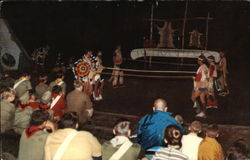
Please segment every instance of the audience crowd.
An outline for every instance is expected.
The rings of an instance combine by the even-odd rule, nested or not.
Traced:
[[[84,131],[83,126],[90,121],[94,112],[92,100],[84,91],[84,84],[78,80],[74,81],[74,90],[68,93],[66,91],[66,84],[63,73],[57,73],[54,80],[48,83],[48,76],[42,72],[39,76],[37,84],[32,86],[31,80],[31,75],[27,73],[22,73],[18,79],[14,80],[9,77],[5,84],[5,88],[1,91],[1,135],[13,131],[21,136],[19,145],[18,160],[37,160],[41,159],[50,160],[68,160],[73,159],[92,160],[136,160],[140,159],[167,160],[239,160],[249,158],[249,153],[245,141],[242,139],[237,140],[232,146],[228,152],[224,153],[222,146],[217,140],[219,133],[219,127],[215,124],[210,124],[204,130],[200,121],[193,121],[187,128],[183,127],[183,120],[180,115],[174,116],[168,112],[168,108],[167,101],[161,98],[155,100],[152,107],[153,112],[141,118],[137,126],[137,135],[135,140],[130,139],[131,135],[131,122],[126,119],[119,119],[114,125],[113,131],[114,137],[100,145],[98,138],[88,131]],[[205,130],[205,137],[199,134]]]

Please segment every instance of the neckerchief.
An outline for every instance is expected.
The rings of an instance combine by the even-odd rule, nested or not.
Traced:
[[[34,109],[35,109],[39,108],[41,104],[38,103],[38,102],[31,100],[29,100],[28,103],[28,105],[32,107]]]
[[[28,138],[29,138],[39,131],[43,130],[42,129],[36,126],[32,126],[30,127],[25,130],[26,136]]]
[[[43,82],[41,82],[37,85],[40,86],[44,86],[46,84]]]
[[[20,108],[23,110],[29,106],[29,104],[23,104],[19,103],[18,106]]]
[[[39,105],[40,110],[41,109],[44,109],[47,110],[51,108],[47,105],[44,105],[43,104]]]

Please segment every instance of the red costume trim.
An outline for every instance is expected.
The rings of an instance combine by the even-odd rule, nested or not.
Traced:
[[[212,65],[208,68],[210,69],[209,74],[210,77],[212,77],[215,70],[215,67],[216,66]]]
[[[202,73],[200,72],[196,75],[195,80],[196,81],[200,81],[202,77]]]

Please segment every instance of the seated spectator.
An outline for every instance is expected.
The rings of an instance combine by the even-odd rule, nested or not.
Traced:
[[[53,94],[49,91],[46,91],[43,95],[40,100],[41,101],[39,107],[39,109],[43,109],[48,111],[50,115],[50,117],[53,117],[54,119],[54,111],[50,109],[52,96],[51,94]]]
[[[68,94],[66,98],[67,106],[67,111],[71,111],[76,112],[79,118],[80,127],[81,129],[82,124],[83,124],[90,120],[93,113],[93,105],[90,99],[83,91],[83,83],[80,81],[75,79],[74,84],[75,89],[69,93]]]
[[[57,85],[53,87],[52,92],[52,99],[50,107],[50,109],[54,111],[54,118],[55,120],[59,120],[62,116],[64,112],[64,110],[66,107],[65,101],[63,95],[62,89],[61,86]]]
[[[178,114],[174,116],[175,120],[181,124],[182,125],[184,125],[184,120],[182,116]]]
[[[34,92],[30,92],[30,96],[29,99],[26,104],[19,104],[18,107],[15,112],[14,130],[17,133],[21,135],[23,131],[24,130],[28,127],[30,122],[31,116],[34,110],[39,109],[40,105],[39,103],[35,101],[35,96]]]
[[[40,99],[45,92],[49,89],[49,86],[45,83],[47,83],[47,80],[48,78],[46,74],[43,73],[39,75],[39,84],[35,87],[35,91],[37,99],[40,100]]]
[[[154,113],[145,116],[140,120],[137,129],[137,136],[139,144],[145,149],[156,146],[161,146],[163,145],[164,133],[166,127],[170,125],[177,125],[181,131],[182,135],[183,133],[184,135],[185,131],[181,124],[176,121],[171,115],[171,114],[167,112],[168,107],[167,106],[167,102],[163,99],[156,99],[154,103],[153,109]]]
[[[32,107],[34,109],[38,109],[40,105],[40,103],[36,101],[36,93],[35,95],[34,91],[31,90],[29,93],[29,99],[27,105],[28,103],[28,106]]]
[[[114,127],[113,132],[115,136],[114,138],[109,141],[105,142],[102,146],[102,159],[105,160],[113,159],[115,160],[119,159],[120,160],[137,160],[143,158],[144,154],[144,152],[140,145],[136,143],[133,144],[128,138],[130,135],[131,134],[130,123],[129,121],[124,119],[123,119],[118,120],[118,121]]]
[[[29,159],[43,160],[44,158],[44,147],[48,134],[47,130],[51,130],[54,131],[55,127],[53,123],[49,120],[50,118],[49,114],[47,111],[43,110],[37,110],[33,112],[31,116],[30,127],[28,128],[23,132],[20,140],[18,158],[20,160],[31,160]]]
[[[237,139],[229,149],[226,155],[226,160],[243,160],[250,159],[249,151],[247,146],[247,142],[243,139],[238,139],[238,141]]]
[[[202,140],[202,138],[198,137],[197,134],[199,134],[201,132],[202,126],[200,122],[198,121],[193,121],[189,127],[188,130],[189,131],[188,135],[183,135],[181,142],[182,142],[182,146],[181,150],[183,154],[187,155],[189,158],[189,160],[198,160],[198,152],[199,146]]]
[[[180,151],[180,149],[182,145],[181,143],[182,135],[180,131],[178,126],[174,125],[170,125],[166,128],[164,138],[165,147],[160,149],[156,151],[155,155],[153,156],[153,160],[171,160],[169,159],[178,160],[188,160],[188,156],[187,156]]]
[[[19,99],[22,104],[25,104],[27,102],[29,95],[29,90],[33,89],[32,88],[30,80],[31,77],[30,74],[26,73],[22,73],[19,79],[15,81],[15,83],[13,87],[14,90],[15,88],[17,98]]]
[[[101,146],[97,139],[90,133],[86,131],[77,131],[78,125],[78,118],[76,113],[74,112],[66,112],[62,117],[58,124],[58,130],[48,136],[45,146],[45,159],[47,160],[58,159],[62,160],[77,159],[89,160],[93,158],[94,159],[101,159]]]
[[[179,122],[181,124],[185,131],[187,131],[189,126],[185,121],[183,117],[179,114],[175,114],[177,115],[173,116],[177,122]]]
[[[34,110],[32,107],[28,106],[24,107],[26,108],[22,108],[18,107],[15,112],[15,117],[14,124],[13,128],[16,133],[21,135],[24,130],[28,127],[30,122],[31,116]]]
[[[40,107],[40,103],[36,101],[36,97],[34,91],[32,90],[29,91],[29,95],[23,102],[23,103],[16,102],[18,103],[18,107],[23,110],[27,107],[29,106],[33,108],[34,109],[38,109]]]
[[[10,102],[13,102],[15,98],[15,92],[14,90],[10,88],[6,88],[1,94],[0,106],[1,110],[1,133],[3,133],[8,130],[10,130],[13,126],[15,114],[15,109],[16,111],[15,105],[12,103]]]
[[[8,72],[4,72],[2,75],[1,77],[0,75],[0,89],[3,89],[9,87],[13,87],[15,81],[16,80],[12,78]]]
[[[224,160],[224,155],[223,150],[221,146],[217,141],[216,139],[219,135],[219,129],[217,125],[215,124],[211,124],[213,125],[209,125],[206,130],[206,136],[200,144],[198,152],[198,160]]]
[[[49,84],[49,88],[51,92],[53,88],[53,87],[57,85],[61,86],[62,88],[63,94],[65,97],[66,93],[66,83],[62,80],[64,80],[64,76],[62,72],[59,72],[58,74],[57,72],[56,79]]]
[[[51,101],[52,97],[52,93],[50,91],[46,91],[43,95],[40,100],[40,105],[41,103],[40,108],[40,109],[44,109],[49,110],[50,108]]]

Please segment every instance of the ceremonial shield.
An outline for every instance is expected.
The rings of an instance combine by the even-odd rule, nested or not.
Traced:
[[[88,75],[90,71],[90,68],[88,64],[84,61],[82,61],[81,59],[76,62],[75,63],[73,69],[74,74],[76,79],[80,79],[81,80],[85,79]]]

